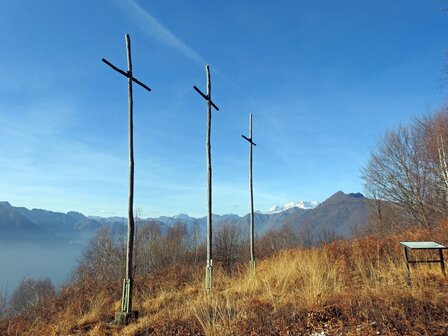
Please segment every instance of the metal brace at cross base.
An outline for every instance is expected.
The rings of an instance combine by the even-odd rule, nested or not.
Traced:
[[[132,287],[132,283],[131,279],[124,279],[123,282],[123,286],[121,304],[121,312],[130,312],[132,308],[131,305],[131,301],[130,299],[132,290],[131,285]]]

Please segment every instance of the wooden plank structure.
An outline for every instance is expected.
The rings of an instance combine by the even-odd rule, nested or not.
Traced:
[[[211,82],[209,65],[206,65],[207,89],[207,93],[205,94],[195,86],[192,87],[206,100],[207,106],[207,121],[206,144],[206,155],[207,177],[207,257],[205,273],[205,287],[206,291],[210,291],[212,287],[213,270],[212,259],[212,177],[211,154],[211,145],[210,141],[211,129],[211,107],[214,107],[219,112],[219,108],[213,103],[211,96]]]
[[[133,137],[133,92],[132,83],[134,82],[148,91],[152,91],[150,88],[135,78],[132,71],[131,44],[129,34],[126,34],[125,38],[126,42],[127,56],[128,71],[126,72],[118,68],[104,58],[101,60],[106,64],[119,73],[128,78],[128,130],[129,152],[129,186],[128,209],[128,230],[127,241],[126,264],[126,269],[125,278],[123,282],[122,298],[121,303],[121,310],[115,313],[115,323],[118,324],[126,325],[130,319],[135,319],[137,316],[137,312],[132,310],[133,266],[134,230],[134,215],[133,210],[134,188],[134,160]]]
[[[249,142],[249,178],[250,200],[250,206],[251,210],[250,219],[250,228],[249,232],[250,238],[250,270],[252,274],[255,274],[255,265],[254,242],[254,216],[253,193],[253,175],[252,154],[253,146],[257,145],[253,142],[252,133],[252,113],[250,113],[249,137],[242,135],[243,138]]]
[[[425,263],[440,263],[442,274],[446,275],[445,269],[445,265],[443,253],[443,249],[448,249],[448,247],[435,242],[429,241],[425,241],[421,242],[399,242],[404,248],[404,253],[406,264],[406,270],[407,280],[410,285],[411,280],[410,273],[410,265],[414,264]],[[424,259],[418,260],[411,260],[408,253],[412,250],[427,250],[425,251],[434,250],[438,250],[439,259],[435,259],[428,260]]]

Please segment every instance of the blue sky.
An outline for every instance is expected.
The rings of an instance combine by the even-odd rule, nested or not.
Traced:
[[[249,211],[248,178],[248,144],[240,136],[248,133],[249,113],[254,114],[254,174],[255,208],[261,210],[293,200],[324,200],[336,191],[363,192],[360,171],[368,160],[369,150],[385,131],[446,103],[443,66],[446,62],[448,14],[440,0],[254,1],[59,1],[23,1],[4,0],[0,4],[0,198],[14,205],[60,211],[76,210],[89,215],[126,215],[128,174],[127,149],[127,81],[100,61],[104,57],[121,68],[126,68],[125,33],[131,34],[134,75],[153,89],[151,94],[135,85],[135,139],[136,181],[135,207],[140,209],[144,217],[186,213],[200,217],[206,214],[205,137],[206,113],[204,100],[191,88],[196,85],[205,90],[205,63],[211,64],[213,98],[221,110],[213,113],[212,136],[213,188],[213,211],[218,214],[231,213],[243,214]]]

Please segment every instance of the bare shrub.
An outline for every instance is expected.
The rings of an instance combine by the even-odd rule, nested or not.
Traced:
[[[223,223],[216,231],[214,234],[214,252],[215,258],[223,267],[226,271],[230,271],[235,264],[240,261],[243,253],[243,241],[242,230],[234,224],[228,223]]]
[[[328,226],[324,226],[317,234],[317,244],[319,245],[323,244],[327,244],[335,241],[339,238],[338,237],[335,232],[334,229]]]
[[[258,239],[255,244],[256,254],[258,257],[263,258],[268,257],[276,253],[281,250],[295,247],[299,245],[299,239],[294,229],[291,225],[285,225],[279,230],[272,230],[268,232]]]
[[[136,274],[144,276],[153,271],[167,266],[174,263],[186,262],[191,252],[188,239],[188,232],[185,224],[177,223],[171,227],[164,227],[158,222],[151,221],[142,225],[137,231],[135,242],[135,262]]]
[[[0,318],[4,317],[7,311],[8,304],[7,293],[7,286],[2,283],[0,283]]]
[[[187,237],[187,228],[185,224],[180,223],[176,223],[173,227],[169,228],[165,239],[164,253],[167,257],[167,261],[169,264],[174,263],[185,261],[188,252]]]
[[[307,221],[302,224],[298,231],[298,237],[297,237],[300,243],[300,245],[306,248],[312,247],[316,242],[316,235],[311,224]]]
[[[353,233],[354,236],[368,235],[371,234],[384,236],[401,232],[405,227],[409,227],[411,224],[407,219],[408,217],[401,207],[395,203],[390,202],[386,202],[380,199],[375,195],[371,195],[374,201],[372,205],[368,207],[368,224],[365,226],[354,228]]]
[[[79,281],[92,280],[99,284],[106,281],[116,281],[122,279],[124,274],[125,260],[125,252],[124,235],[122,234],[115,238],[112,229],[108,227],[105,227],[98,230],[94,237],[90,241],[87,247],[84,251],[81,258],[78,263],[73,276],[75,281]]]
[[[17,315],[29,312],[33,309],[44,303],[55,295],[56,291],[50,279],[48,278],[35,280],[30,278],[24,278],[20,283],[16,289],[13,293],[10,300],[10,308],[13,315]]]
[[[138,227],[136,231],[135,246],[135,262],[137,266],[136,269],[136,274],[140,275],[144,275],[149,273],[161,265],[160,259],[162,248],[162,242],[163,238],[161,225],[153,220]]]
[[[201,251],[198,244],[190,245],[190,236],[187,231],[185,224],[178,223],[171,227],[168,227],[154,221],[137,225],[135,236],[134,245],[134,272],[135,276],[145,276],[154,271],[168,266],[175,263],[193,262]],[[124,232],[117,235],[113,232],[111,228],[105,227],[98,231],[89,243],[78,263],[73,276],[73,281],[83,281],[88,280],[100,285],[106,282],[113,282],[120,281],[124,278],[125,256],[125,237]]]

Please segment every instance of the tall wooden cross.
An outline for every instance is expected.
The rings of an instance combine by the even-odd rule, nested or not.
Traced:
[[[125,38],[126,40],[127,58],[128,70],[126,72],[118,68],[104,58],[101,60],[106,64],[119,73],[128,78],[128,109],[129,113],[128,118],[129,156],[129,165],[130,169],[129,176],[129,187],[128,210],[128,232],[127,241],[126,264],[126,272],[123,284],[121,307],[121,311],[115,313],[115,322],[119,324],[127,324],[128,320],[136,316],[136,312],[132,311],[133,267],[134,227],[133,200],[134,198],[134,162],[133,139],[133,94],[132,83],[134,82],[148,91],[152,90],[134,77],[132,71],[131,48],[131,44],[129,34],[126,34]]]
[[[250,115],[249,138],[243,135],[241,136],[249,142],[249,177],[250,199],[251,214],[250,217],[250,269],[253,274],[255,271],[255,266],[254,243],[254,217],[253,194],[253,186],[252,163],[252,152],[253,146],[256,146],[252,139],[252,112]]]
[[[211,135],[211,109],[212,105],[218,112],[219,109],[213,102],[211,98],[211,87],[210,72],[209,65],[206,65],[207,85],[207,94],[205,94],[199,89],[195,86],[192,87],[206,100],[207,104],[207,120],[206,151],[207,179],[208,183],[207,190],[207,203],[208,207],[207,220],[207,260],[205,274],[205,290],[210,291],[212,287],[212,278],[213,274],[212,263],[212,179],[211,156],[210,133]]]

